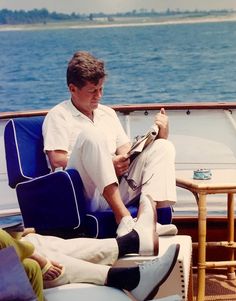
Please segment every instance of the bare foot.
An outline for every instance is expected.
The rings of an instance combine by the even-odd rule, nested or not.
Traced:
[[[44,257],[38,254],[39,253],[35,253],[30,257],[33,259],[36,261],[37,261],[41,268],[43,277],[43,280],[48,281],[54,280],[55,279],[61,275],[62,271],[62,265],[54,261],[50,261]]]

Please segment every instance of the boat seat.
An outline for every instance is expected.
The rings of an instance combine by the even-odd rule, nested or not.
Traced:
[[[162,298],[166,297],[170,295],[176,295],[180,296],[182,301],[191,301],[193,297],[192,290],[192,274],[191,270],[192,264],[192,240],[190,236],[186,235],[178,235],[174,236],[159,236],[159,255],[157,256],[162,256],[166,251],[169,246],[174,243],[180,243],[180,249],[177,261],[170,275],[160,288],[155,298]],[[146,260],[151,260],[156,257],[150,256],[146,256],[128,255],[116,261],[116,266],[129,266],[134,263],[139,263]]]
[[[1,278],[0,285],[0,300],[7,300],[12,301],[10,300],[26,301],[24,300],[31,301],[38,301],[24,269],[14,248],[9,246],[8,248],[4,248],[0,250],[0,280]]]
[[[47,164],[46,157],[43,151],[43,146],[42,127],[43,117],[32,117],[30,118],[21,118],[11,119],[5,126],[4,136],[7,170],[9,186],[16,189],[17,197],[23,220],[25,227],[34,227],[36,231],[43,234],[45,232],[53,235],[57,232],[62,233],[70,232],[75,235],[76,231],[82,225],[84,214],[84,201],[82,191],[83,186],[79,174],[76,170],[58,171],[51,174]]]
[[[57,171],[52,173],[48,167],[46,156],[43,150],[43,144],[42,127],[44,116],[37,116],[35,117],[24,117],[11,119],[6,125],[4,132],[4,136],[6,161],[9,186],[16,189],[17,197],[23,220],[25,227],[31,227],[35,228],[37,233],[52,235],[57,235],[66,238],[75,237],[81,235],[100,238],[114,237],[116,232],[117,227],[113,213],[110,209],[98,212],[90,212],[86,210],[83,186],[78,170],[73,169],[69,169]],[[158,217],[160,223],[171,223],[172,211],[169,207],[158,209]],[[133,216],[137,216],[137,205],[130,208]]]

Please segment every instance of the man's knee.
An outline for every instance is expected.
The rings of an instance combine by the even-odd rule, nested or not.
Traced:
[[[155,140],[155,141],[153,145],[155,148],[159,153],[162,152],[167,155],[171,157],[173,156],[174,158],[175,154],[175,148],[172,142],[168,140],[164,139],[159,139]]]

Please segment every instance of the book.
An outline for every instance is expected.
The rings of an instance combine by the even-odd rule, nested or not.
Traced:
[[[149,144],[155,140],[158,134],[159,130],[158,126],[157,125],[153,125],[148,132],[144,135],[140,137],[140,136],[137,137],[133,143],[130,150],[126,156],[132,159],[133,159],[145,149]]]
[[[5,230],[8,231],[12,231],[19,232],[23,231],[24,228],[23,223],[22,216],[20,215],[14,215],[16,216],[10,215],[12,216],[0,216],[0,228]]]

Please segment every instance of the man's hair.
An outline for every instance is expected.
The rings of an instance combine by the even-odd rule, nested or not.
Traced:
[[[74,54],[71,60],[69,61],[67,71],[67,85],[71,84],[71,83],[78,87],[80,89],[85,86],[87,82],[93,83],[93,84],[97,85],[100,79],[104,78],[106,75],[103,61],[96,58],[89,53],[84,51],[79,51],[75,53]]]

